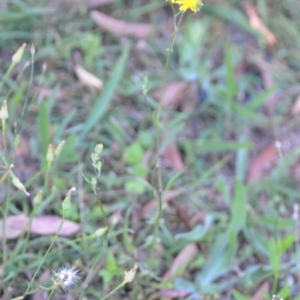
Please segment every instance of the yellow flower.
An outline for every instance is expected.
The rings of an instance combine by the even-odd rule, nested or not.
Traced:
[[[173,3],[177,4],[181,7],[179,7],[180,11],[185,11],[189,9],[190,9],[195,12],[199,11],[203,4],[200,0],[165,0]]]

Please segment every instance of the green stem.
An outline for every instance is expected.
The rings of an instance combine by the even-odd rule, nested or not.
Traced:
[[[41,286],[40,286],[35,289],[27,293],[27,295],[33,294],[34,293],[41,289],[48,291],[50,290],[54,290],[54,286],[52,286],[48,288]]]
[[[272,293],[273,295],[277,293],[278,281],[279,275],[278,277],[278,273],[276,270],[276,273],[274,275],[274,279],[272,289]]]
[[[6,235],[6,223],[8,215],[10,205],[11,201],[12,198],[9,195],[11,188],[11,177],[9,176],[7,185],[6,186],[6,197],[4,211],[3,216],[3,220],[2,227],[3,237],[2,241],[3,245],[2,249],[3,249],[2,265],[3,273],[3,278],[5,273],[6,275],[6,266],[8,258],[7,240]],[[1,287],[4,282],[4,280],[1,280]]]
[[[166,79],[167,71],[169,66],[171,54],[173,52],[173,48],[177,34],[180,29],[180,25],[182,21],[184,13],[182,12],[175,14],[175,11],[172,5],[172,7],[174,14],[174,31],[171,38],[165,63],[162,81],[162,85],[160,93],[159,103],[154,123],[155,127],[156,154],[156,161],[157,161],[155,169],[157,172],[157,185],[155,185],[153,181],[153,186],[157,186],[157,191],[156,196],[158,208],[157,215],[154,226],[152,247],[150,256],[153,258],[154,252],[154,245],[155,247],[161,216],[162,218],[162,197],[163,191],[161,170],[160,163],[160,145],[161,135],[160,124],[163,105],[163,97],[166,83]],[[177,16],[180,16],[178,22],[177,20]]]
[[[3,77],[0,83],[0,90],[2,90],[2,87],[4,82],[11,72],[15,66],[16,64],[12,62],[10,66],[9,67],[9,68]]]
[[[29,284],[25,293],[25,295],[27,294],[31,287],[40,269],[43,264],[45,259],[50,251],[54,243],[55,242],[62,227],[64,222],[65,215],[63,212],[63,217],[59,228],[50,245],[47,251],[40,262],[40,263],[36,271]]]
[[[45,173],[44,184],[44,191],[48,191],[47,190],[49,179],[49,175],[51,167],[51,163],[50,161],[46,161]]]
[[[50,300],[54,292],[55,288],[53,287],[48,297],[47,296],[47,300]]]
[[[2,119],[2,128],[3,144],[4,152],[6,155],[7,150],[6,135],[6,123],[5,119]]]
[[[103,300],[106,299],[113,294],[118,290],[124,286],[124,285],[128,282],[124,280],[121,284],[120,284],[113,290],[104,297],[99,300]]]

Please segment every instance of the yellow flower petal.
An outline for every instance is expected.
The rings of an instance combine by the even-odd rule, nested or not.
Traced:
[[[168,0],[179,5],[180,7],[178,8],[182,11],[185,11],[189,9],[190,9],[195,12],[199,11],[201,7],[204,4],[201,1],[197,0]]]

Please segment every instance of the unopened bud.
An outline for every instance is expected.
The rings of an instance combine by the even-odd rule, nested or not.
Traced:
[[[40,191],[39,191],[35,197],[34,196],[33,201],[34,205],[37,205],[41,203],[42,199],[42,194],[43,194],[42,190]]]
[[[24,43],[16,52],[12,57],[12,62],[15,64],[19,63],[21,61],[26,45],[26,43]]]
[[[64,139],[63,141],[59,143],[57,147],[55,148],[54,153],[55,157],[59,157],[60,154],[65,143]]]
[[[132,282],[134,279],[138,266],[136,265],[127,272],[125,270],[124,281],[127,283]]]
[[[54,159],[54,153],[53,148],[51,144],[49,144],[46,156],[46,160],[49,162],[52,162]]]
[[[147,95],[149,90],[148,83],[148,77],[144,77],[142,81],[142,87],[144,96],[145,95]]]
[[[30,51],[32,56],[34,56],[35,52],[35,47],[33,43],[31,45]]]
[[[91,153],[91,157],[93,164],[95,164],[99,158],[99,157],[97,153]]]
[[[70,208],[71,204],[71,195],[72,191],[76,191],[76,188],[74,187],[70,189],[67,194],[62,204],[63,211],[64,210],[66,210]]]
[[[100,172],[102,167],[102,161],[99,161],[95,164],[94,165],[95,168],[98,172],[100,176]]]
[[[11,172],[10,175],[11,173],[12,180],[12,184],[17,188],[23,192],[26,196],[29,196],[30,195],[27,191],[24,186],[18,178]]]
[[[97,184],[97,179],[94,177],[92,177],[91,180],[92,189],[96,192]]]
[[[100,228],[95,231],[95,235],[98,236],[102,236],[108,229],[108,227],[102,227],[104,228]]]
[[[103,150],[103,144],[97,144],[95,148],[95,153],[97,153],[99,155]]]
[[[5,99],[2,104],[2,106],[0,110],[0,119],[2,120],[6,120],[8,117],[7,103]]]

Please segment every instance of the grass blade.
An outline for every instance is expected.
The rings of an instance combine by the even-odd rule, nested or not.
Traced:
[[[85,136],[97,123],[102,118],[105,113],[108,106],[113,96],[119,82],[122,77],[123,73],[130,50],[130,46],[127,45],[123,51],[122,55],[116,63],[112,71],[111,77],[104,85],[104,89],[101,95],[96,99],[85,124],[84,123],[83,129],[80,136],[81,141]]]

